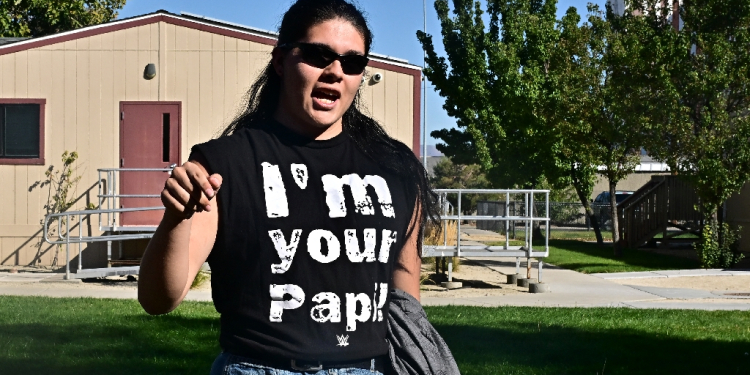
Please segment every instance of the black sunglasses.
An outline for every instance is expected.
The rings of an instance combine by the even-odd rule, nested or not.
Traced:
[[[340,61],[344,73],[348,75],[355,75],[363,73],[370,59],[363,55],[354,54],[342,55],[335,52],[328,47],[324,45],[300,42],[294,43],[286,43],[279,46],[279,48],[288,49],[299,48],[302,60],[309,65],[322,69],[327,67],[336,60]]]

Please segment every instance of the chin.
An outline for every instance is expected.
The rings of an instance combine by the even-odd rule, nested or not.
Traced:
[[[331,116],[314,116],[310,118],[310,125],[315,126],[313,127],[324,129],[329,127],[335,124],[341,120],[342,116],[337,117]]]

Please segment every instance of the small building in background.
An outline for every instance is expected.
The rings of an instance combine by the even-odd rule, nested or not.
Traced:
[[[667,164],[652,159],[645,151],[641,153],[640,162],[632,173],[627,176],[617,184],[617,191],[636,191],[649,182],[654,175],[669,175],[671,173]],[[591,200],[594,200],[600,193],[609,191],[609,182],[607,178],[601,175],[597,175],[596,181],[592,193]],[[598,170],[602,170],[606,167],[600,166]]]

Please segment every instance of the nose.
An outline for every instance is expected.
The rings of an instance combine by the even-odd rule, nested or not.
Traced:
[[[324,69],[322,77],[328,82],[336,82],[340,81],[344,78],[344,74],[343,69],[339,60],[335,60]]]

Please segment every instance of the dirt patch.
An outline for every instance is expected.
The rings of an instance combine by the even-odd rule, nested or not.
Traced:
[[[459,271],[453,273],[453,281],[458,281],[463,283],[463,288],[448,290],[440,286],[440,281],[448,281],[443,278],[434,276],[434,269],[429,265],[423,265],[422,274],[423,278],[428,277],[422,284],[421,289],[421,297],[440,297],[444,298],[459,297],[471,297],[494,296],[523,293],[528,293],[527,288],[521,288],[514,285],[506,284],[506,275],[502,273],[468,260],[462,258]]]
[[[505,241],[505,236],[500,234],[483,235],[481,234],[473,234],[462,233],[461,238],[462,242],[465,241],[489,242],[501,241]]]
[[[710,291],[721,291],[750,292],[750,276],[693,276],[689,277],[659,278],[633,279],[624,279],[610,280],[619,284],[668,288],[680,288]]]

